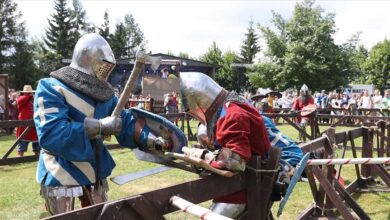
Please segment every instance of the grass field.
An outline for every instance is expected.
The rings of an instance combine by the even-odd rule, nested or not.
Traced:
[[[36,162],[32,162],[10,166],[0,166],[0,219],[38,219],[48,215],[44,208],[43,201],[39,194],[39,185],[35,179]],[[128,183],[122,186],[118,186],[110,182],[109,199],[113,200],[172,185],[192,180],[199,177],[194,174],[175,169],[151,176]],[[372,219],[390,219],[390,193],[367,193],[363,194],[354,194],[353,196]],[[144,170],[152,167],[156,167],[157,165],[136,160],[133,153],[128,149],[121,149],[119,150],[112,150],[111,153],[117,165],[112,174],[114,176]],[[284,213],[280,219],[293,219],[309,205],[313,201],[308,184],[300,182],[295,189],[293,194],[286,207]],[[16,140],[13,136],[0,136],[0,155],[2,156]],[[348,182],[355,180],[353,166],[343,166],[342,175]],[[295,130],[286,125],[279,126],[283,133],[296,140],[298,134]],[[196,219],[184,213],[176,212],[166,216],[167,219]],[[279,204],[275,203],[273,207],[273,211],[275,214]],[[361,140],[357,140],[356,145],[361,147]],[[17,156],[14,151],[9,157]],[[206,202],[201,205],[208,206],[210,202]],[[77,201],[76,207],[80,206]],[[195,122],[191,125],[195,126]],[[30,151],[27,155],[31,155]],[[350,157],[349,153],[346,157]],[[347,128],[340,128],[344,130]],[[29,149],[31,152],[31,145]]]

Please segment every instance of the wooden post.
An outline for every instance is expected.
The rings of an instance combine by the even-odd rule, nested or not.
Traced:
[[[247,182],[247,201],[247,207],[248,213],[245,219],[267,219],[270,214],[270,200],[273,189],[275,177],[277,172],[261,172],[261,170],[276,170],[279,165],[280,153],[280,149],[276,148],[271,148],[269,152],[269,157],[265,166],[262,166],[262,160],[257,156],[252,158],[248,164],[248,166],[252,168],[246,170]]]
[[[362,157],[364,157],[369,158],[373,156],[373,130],[370,128],[364,127],[363,130],[363,142]],[[361,173],[362,177],[367,178],[369,178],[371,175],[371,165],[367,165],[363,164],[361,166]]]
[[[386,150],[385,148],[386,156],[389,157],[390,157],[390,124],[388,121],[386,124],[387,135],[386,140],[387,140],[386,145]]]
[[[333,128],[327,130],[326,134],[328,138],[329,142],[325,142],[325,153],[324,158],[332,158],[334,153],[333,146],[335,143],[335,129]],[[327,179],[331,184],[333,181],[333,175],[334,165],[330,165],[332,166],[323,166],[322,169],[323,174],[327,177]],[[329,210],[333,208],[334,207],[333,202],[334,200],[331,199],[329,194],[326,195],[325,206],[325,210]],[[331,213],[327,211],[325,211],[328,217]]]
[[[327,194],[327,198],[334,203],[340,213],[344,219],[354,219],[352,215],[348,210],[346,206],[343,203],[341,199],[335,191],[334,188],[329,180],[325,177],[321,171],[317,166],[313,166],[313,170],[314,174],[317,178],[320,183],[320,188],[324,190]]]
[[[379,136],[379,145],[377,151],[378,153],[378,157],[384,157],[385,147],[385,136],[386,124],[383,120],[379,121],[377,127],[378,125],[379,131],[377,135]]]

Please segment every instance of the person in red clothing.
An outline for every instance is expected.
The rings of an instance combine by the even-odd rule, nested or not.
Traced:
[[[294,112],[298,112],[302,110],[305,107],[309,105],[314,104],[314,98],[310,95],[309,90],[306,84],[305,84],[301,87],[300,92],[300,94],[298,98],[296,98],[292,106],[292,109],[290,109]],[[303,130],[306,130],[306,125],[309,120],[309,117],[298,117],[297,116],[296,121]],[[303,140],[303,136],[300,132],[299,134],[299,140]]]
[[[18,119],[21,120],[28,120],[33,119],[34,112],[33,107],[33,100],[34,102],[33,91],[31,85],[25,85],[23,89],[24,90],[20,92],[21,94],[17,99],[16,101],[19,114],[18,115]],[[18,146],[18,157],[22,157],[27,150],[27,149],[29,142],[32,142],[33,151],[35,155],[39,155],[40,147],[38,141],[36,130],[37,129],[33,128],[23,137]],[[19,138],[24,131],[25,131],[26,127],[18,127],[16,131],[16,137]]]
[[[209,162],[214,168],[230,170],[236,172],[241,172],[245,170],[246,162],[254,155],[264,156],[270,147],[270,144],[263,119],[259,112],[242,97],[233,92],[228,92],[209,77],[201,73],[191,72],[187,72],[180,75],[180,89],[183,105],[186,111],[205,125],[207,124],[207,133],[208,139],[215,149],[219,149],[218,154]],[[231,218],[236,218],[243,213],[246,207],[246,191],[240,191],[214,199],[210,208],[212,211]],[[193,152],[185,152],[188,154],[195,153],[200,150],[196,148],[190,148]],[[204,159],[201,154],[200,158]]]
[[[304,84],[301,88],[300,91],[300,95],[294,102],[291,110],[295,112],[300,111],[306,106],[311,105],[309,104],[314,104],[314,99],[310,94],[307,85]],[[302,118],[298,117],[297,120],[298,123],[304,124],[308,122],[308,117],[304,117]]]

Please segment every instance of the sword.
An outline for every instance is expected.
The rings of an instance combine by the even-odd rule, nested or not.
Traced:
[[[293,190],[301,176],[307,164],[310,157],[310,153],[306,153],[299,163],[297,164],[295,173],[294,174],[287,189],[286,194],[283,198],[279,205],[279,208],[277,213],[277,217],[278,217],[282,214],[284,207],[286,204]]]
[[[131,181],[145,177],[172,169],[172,167],[163,166],[159,166],[159,167],[152,168],[147,170],[137,172],[123,175],[110,178],[110,180],[118,185],[122,185]]]
[[[187,163],[183,162],[179,162],[179,163],[173,161],[171,158],[162,156],[157,156],[150,153],[144,152],[138,149],[134,149],[133,151],[135,154],[137,159],[143,161],[151,162],[163,165],[165,166],[161,166],[137,172],[114,177],[110,178],[110,180],[118,185],[122,185],[129,182],[152,175],[170,170],[174,168],[175,168],[189,172],[196,173],[195,169],[192,168],[186,165]]]

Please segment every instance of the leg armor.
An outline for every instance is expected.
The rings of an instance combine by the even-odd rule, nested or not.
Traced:
[[[101,181],[97,187],[95,184],[91,185],[83,186],[83,195],[79,197],[79,198],[81,202],[81,207],[85,207],[96,204],[104,202],[108,200],[108,194],[107,196],[108,188],[108,184],[106,180],[105,179]]]
[[[108,197],[107,195],[108,189],[108,185],[106,179],[100,181],[98,185],[94,184],[89,185],[85,186],[67,186],[53,187],[41,186],[41,195],[45,200],[45,205],[50,214],[54,215],[74,210],[74,205],[75,197],[79,197],[81,202],[81,206],[84,207],[103,202],[107,201]]]
[[[210,210],[216,213],[230,218],[237,219],[243,215],[246,210],[246,204],[242,204],[224,203],[214,203],[214,201],[210,207]]]
[[[54,215],[70,211],[74,209],[74,198],[82,195],[82,187],[80,186],[73,186],[75,187],[70,186],[50,187],[41,185],[41,195],[45,200],[45,205],[48,212],[52,215]]]

